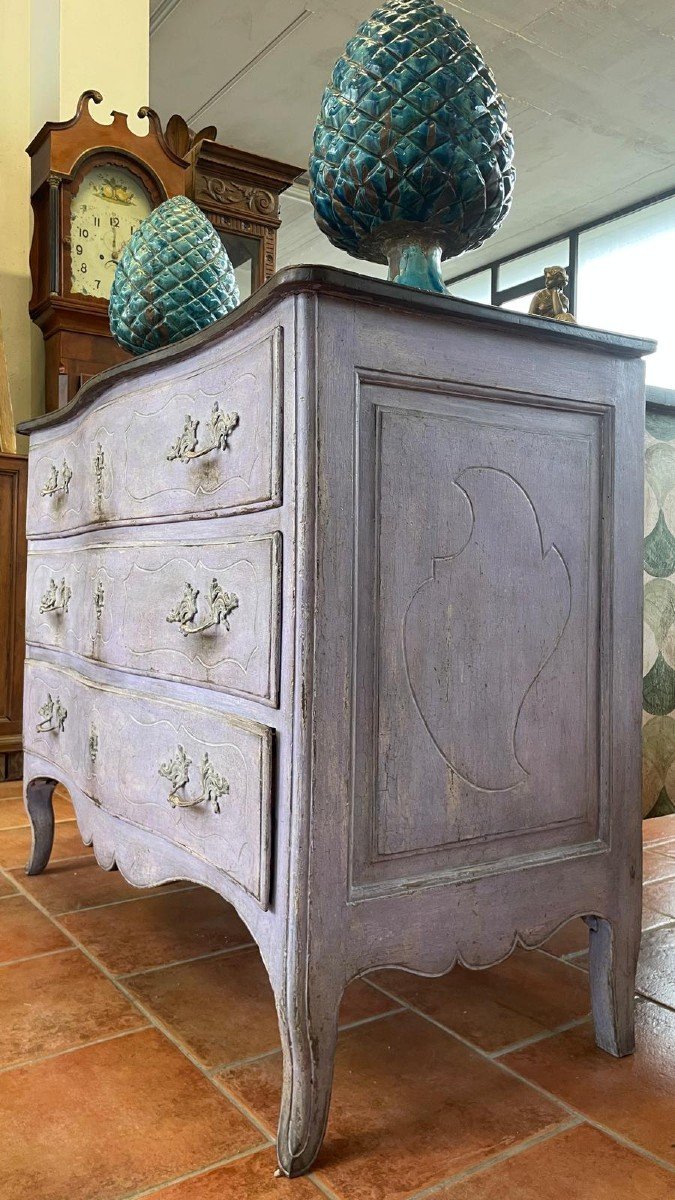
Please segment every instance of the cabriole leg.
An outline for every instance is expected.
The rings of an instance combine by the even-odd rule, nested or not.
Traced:
[[[615,922],[595,917],[586,918],[590,930],[589,961],[592,1008],[596,1042],[599,1047],[613,1056],[621,1057],[632,1053],[635,1048],[634,1025],[634,998],[636,969],[640,942],[639,911],[637,922],[627,918]]]
[[[299,982],[291,986],[283,1004],[278,1004],[283,1053],[283,1089],[277,1141],[277,1152],[281,1173],[292,1178],[309,1170],[321,1147],[326,1127],[330,1102],[341,992],[323,979],[322,985],[308,989]],[[326,974],[331,972],[328,964]]]
[[[46,778],[35,778],[26,787],[26,806],[32,830],[32,844],[30,856],[26,869],[26,874],[34,875],[43,871],[49,860],[54,840],[54,817],[52,799],[57,781]]]

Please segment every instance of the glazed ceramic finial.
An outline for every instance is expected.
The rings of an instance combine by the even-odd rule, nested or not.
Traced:
[[[224,316],[239,304],[239,294],[231,262],[215,229],[197,206],[182,194],[165,201],[142,222],[125,247],[117,267],[109,301],[109,319],[112,336],[123,348],[134,354],[140,354],[183,339]]]
[[[432,291],[446,292],[440,272],[441,261],[478,246],[497,229],[509,211],[514,184],[513,143],[506,110],[491,73],[469,35],[445,9],[430,0],[389,0],[361,25],[336,64],[322,100],[310,163],[311,193],[318,225],[335,245],[356,257],[389,263],[391,280]]]

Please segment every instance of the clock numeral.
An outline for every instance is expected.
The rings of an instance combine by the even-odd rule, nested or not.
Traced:
[[[94,280],[94,282],[97,288],[101,287],[100,286],[101,281],[99,280]]]
[[[80,227],[78,231],[80,237],[84,239],[89,238],[89,231],[85,228]]]
[[[87,265],[86,263],[82,263],[80,267],[80,271],[83,275],[87,273]]]
[[[76,252],[78,256],[83,254],[83,247],[79,244],[75,246]]]
[[[93,221],[94,225],[98,227],[100,226],[100,219],[98,216],[94,216]]]
[[[118,217],[116,216],[111,216],[110,219],[110,223],[111,227],[119,227],[120,222]]]

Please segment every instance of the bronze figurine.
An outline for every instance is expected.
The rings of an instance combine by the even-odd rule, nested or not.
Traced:
[[[575,318],[569,311],[569,300],[563,290],[568,282],[568,276],[565,268],[558,266],[552,266],[544,269],[545,287],[534,295],[529,308],[530,314],[558,321],[577,324]]]

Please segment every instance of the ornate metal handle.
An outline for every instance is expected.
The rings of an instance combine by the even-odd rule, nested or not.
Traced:
[[[38,709],[38,715],[43,719],[36,725],[36,731],[39,733],[52,731],[58,733],[63,732],[66,718],[67,718],[67,711],[60,701],[58,695],[55,699],[48,693],[47,701]]]
[[[101,580],[99,579],[94,590],[93,602],[96,614],[97,623],[101,621],[105,602],[105,591]]]
[[[64,576],[59,585],[52,576],[48,588],[41,598],[39,609],[40,614],[59,611],[68,612],[68,606],[72,593],[71,589],[66,583]]]
[[[198,429],[201,422],[186,414],[183,431],[171,447],[166,457],[168,461],[178,460],[185,462],[202,456],[214,450],[224,451],[228,448],[230,436],[239,423],[239,414],[235,412],[224,412],[216,401],[213,406],[206,428],[206,439],[203,445],[198,449]]]
[[[200,770],[201,794],[192,798],[180,793],[189,783],[189,771],[192,761],[187,755],[182,745],[178,745],[175,755],[167,762],[160,764],[158,771],[159,775],[168,780],[172,786],[167,798],[172,807],[190,808],[205,802],[211,804],[214,813],[221,813],[220,800],[229,794],[229,782],[218,773],[210,760],[208,752],[204,753]]]
[[[64,457],[62,466],[60,470],[55,464],[52,464],[49,474],[45,483],[41,490],[41,496],[52,496],[58,494],[68,494],[69,490],[69,486],[73,476],[73,473]]]
[[[167,623],[177,623],[183,636],[199,633],[222,623],[229,632],[230,628],[228,617],[239,605],[238,597],[233,593],[226,592],[214,577],[211,582],[207,595],[207,609],[200,623],[192,624],[198,614],[198,605],[197,601],[200,591],[192,587],[190,583],[186,582],[182,598],[166,617]]]
[[[103,475],[105,467],[105,456],[102,445],[98,443],[96,452],[92,461],[92,466],[95,482],[95,495],[97,503],[100,505],[103,499]]]

